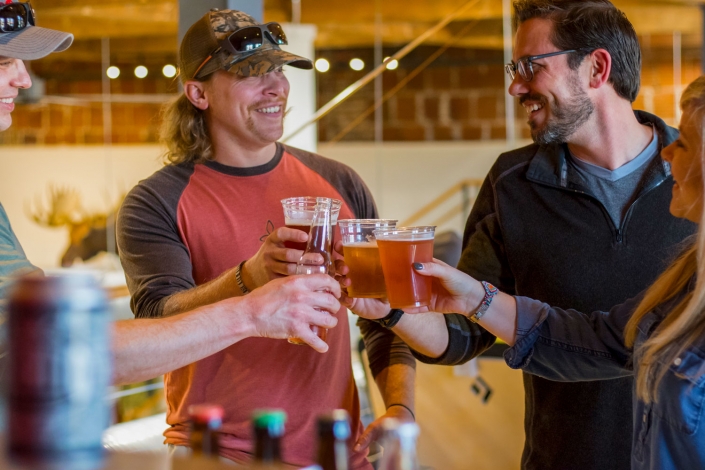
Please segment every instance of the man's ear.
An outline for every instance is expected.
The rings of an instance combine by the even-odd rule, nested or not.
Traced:
[[[590,64],[590,75],[589,79],[591,88],[599,88],[608,83],[611,72],[612,59],[610,54],[607,50],[599,48],[595,50],[587,57]]]
[[[194,80],[190,80],[184,83],[184,93],[188,100],[197,108],[201,110],[206,110],[209,106],[208,98],[205,92],[205,84],[206,83]]]

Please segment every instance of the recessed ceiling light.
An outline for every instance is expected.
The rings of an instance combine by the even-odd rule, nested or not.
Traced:
[[[320,58],[315,61],[315,67],[317,71],[322,72],[326,72],[330,69],[330,65],[329,61],[323,58]]]
[[[394,70],[398,68],[399,63],[396,59],[390,60],[390,57],[385,57],[384,61],[386,64],[386,69],[390,70]]]
[[[364,61],[358,58],[353,58],[350,62],[349,64],[352,69],[356,71],[360,71],[364,69],[365,65]]]
[[[164,76],[168,78],[172,78],[176,75],[177,71],[176,67],[174,65],[168,64],[163,67],[162,72]]]
[[[106,71],[106,75],[111,79],[115,79],[119,77],[120,73],[120,69],[118,67],[114,66],[109,66]]]
[[[148,69],[144,66],[140,65],[135,68],[134,73],[136,77],[141,79],[146,77],[148,74]]]

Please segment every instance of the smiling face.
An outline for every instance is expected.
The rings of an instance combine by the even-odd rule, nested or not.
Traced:
[[[283,135],[283,123],[289,91],[289,83],[282,70],[278,70],[259,76],[241,77],[233,73],[222,71],[215,72],[205,87],[205,95],[208,101],[206,112],[209,133],[214,141],[220,137],[237,141],[242,145],[252,148],[264,147],[278,140]]]
[[[672,198],[670,206],[670,211],[674,216],[687,219],[699,224],[703,209],[703,138],[702,115],[687,106],[683,111],[680,127],[680,135],[678,139],[661,151],[662,158],[671,164],[671,170],[675,183],[672,190]]]
[[[543,144],[568,142],[571,136],[588,121],[594,110],[594,105],[587,94],[586,85],[581,82],[580,66],[577,70],[571,70],[567,62],[567,55],[559,55],[533,61],[534,78],[528,83],[518,73],[509,88],[509,93],[518,98],[528,115],[528,121],[533,139],[536,143]],[[521,23],[517,29],[514,53],[514,59],[544,54],[559,51],[550,41],[553,25],[549,19],[534,18]]]
[[[11,114],[14,109],[14,100],[17,96],[20,88],[29,88],[31,85],[31,80],[23,62],[18,59],[9,58],[0,56],[0,132],[9,128],[12,122]]]

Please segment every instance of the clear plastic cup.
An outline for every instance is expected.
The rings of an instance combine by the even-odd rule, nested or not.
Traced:
[[[317,199],[326,199],[308,196],[303,197],[294,197],[281,200],[284,213],[286,227],[301,230],[309,235],[317,201]],[[337,223],[337,221],[342,202],[336,199],[331,199],[331,222],[334,227]],[[285,242],[285,247],[303,251],[306,247],[306,242]]]
[[[344,253],[345,262],[349,268],[347,276],[351,281],[351,285],[347,288],[349,297],[360,298],[386,298],[387,294],[377,243],[374,234],[374,230],[395,228],[398,220],[384,219],[345,219],[339,221]]]
[[[402,227],[391,229],[381,229],[373,231],[377,241],[387,292],[387,297],[391,307],[400,309],[429,306],[431,298],[431,290],[432,278],[418,274],[412,267],[412,263],[427,263],[432,261],[435,226],[422,226],[418,227]]]

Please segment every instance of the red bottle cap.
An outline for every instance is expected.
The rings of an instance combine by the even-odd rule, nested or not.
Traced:
[[[191,420],[202,423],[207,423],[215,420],[222,421],[224,414],[223,406],[210,404],[201,404],[197,405],[193,405],[189,406],[188,411]]]

